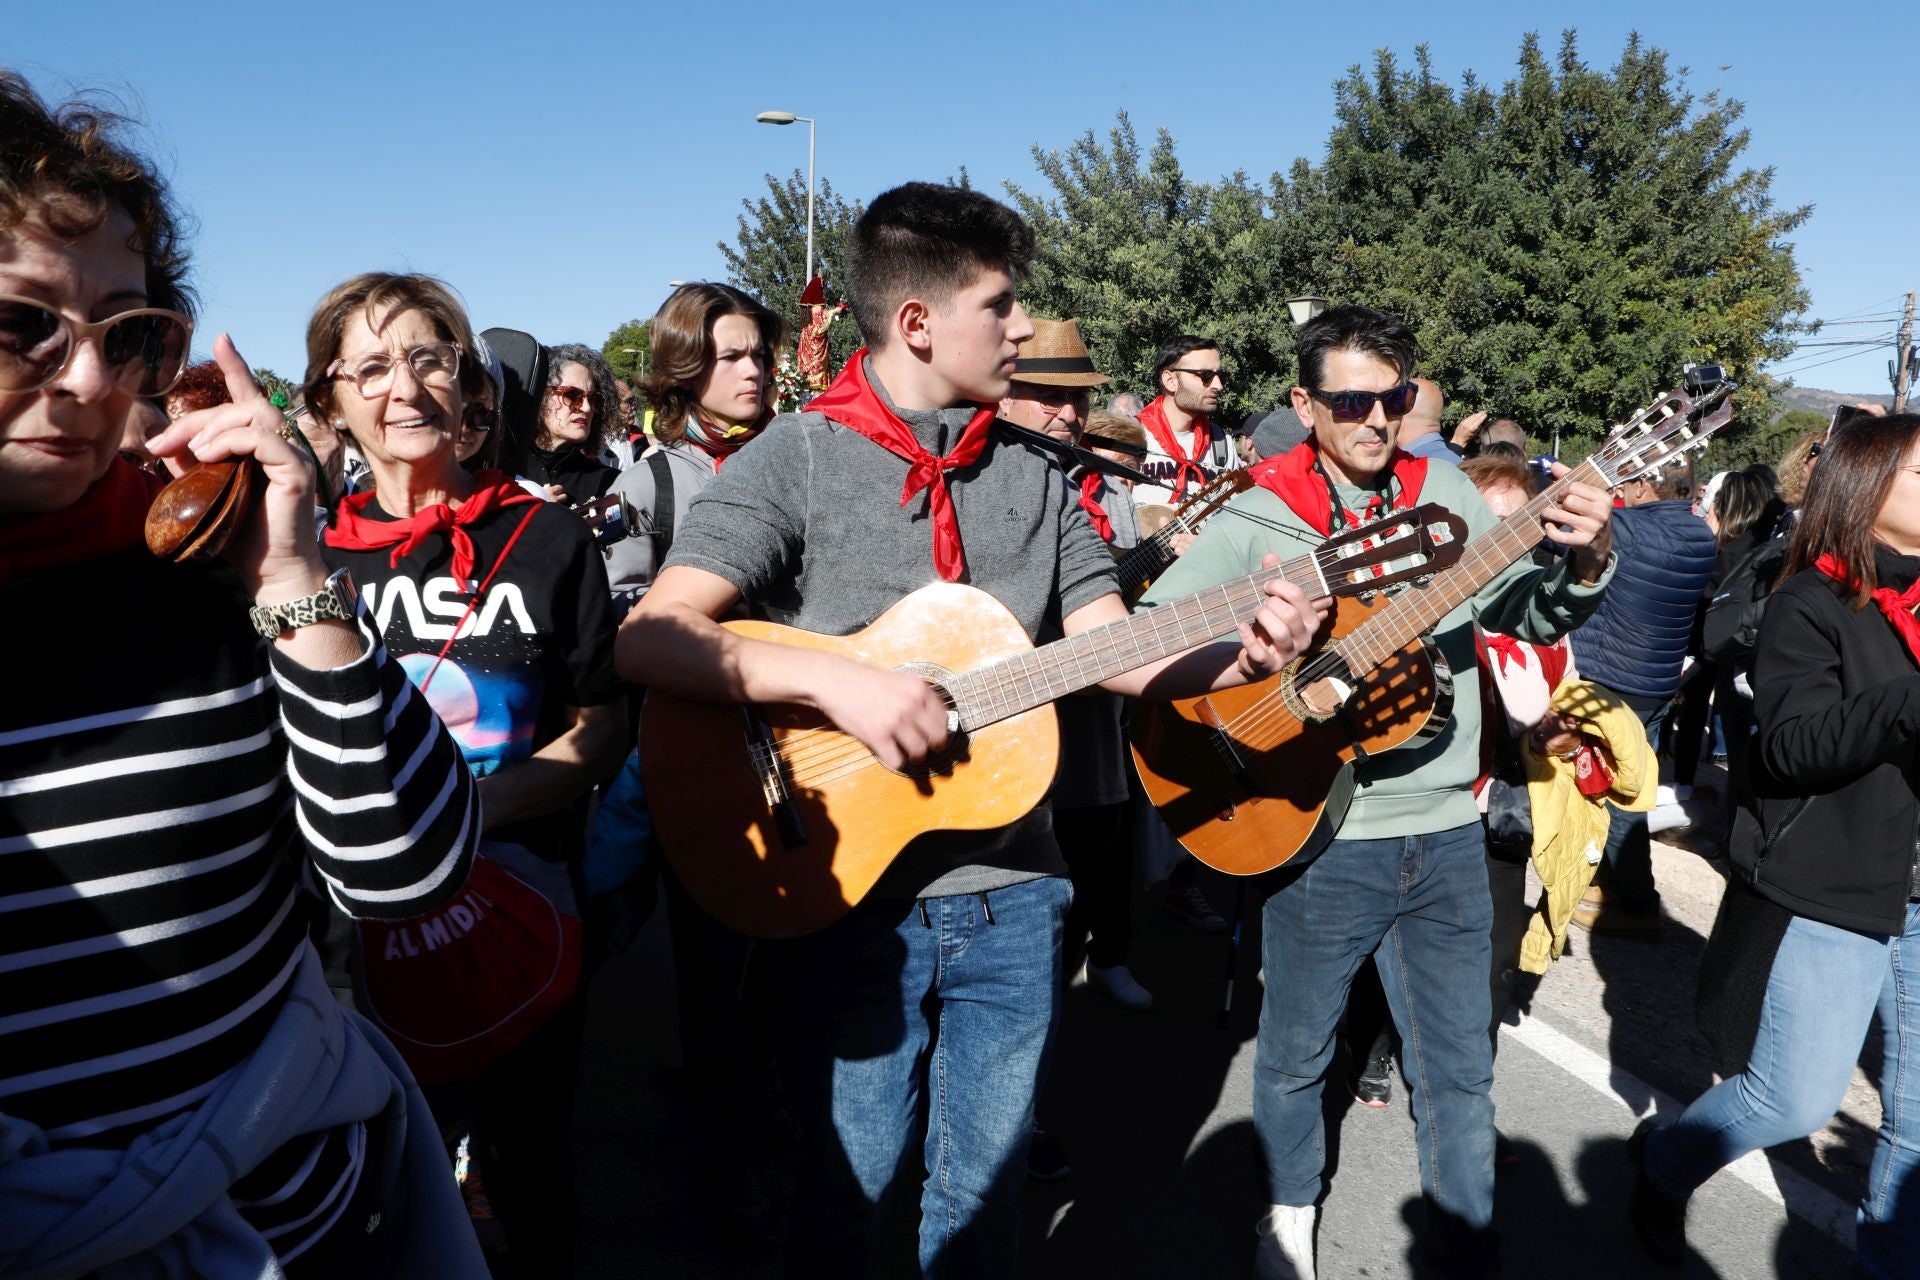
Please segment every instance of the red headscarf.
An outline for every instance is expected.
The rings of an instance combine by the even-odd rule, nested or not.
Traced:
[[[1163,394],[1145,407],[1138,419],[1177,467],[1172,492],[1173,500],[1177,503],[1183,498],[1189,479],[1189,471],[1196,484],[1205,485],[1207,474],[1198,464],[1212,444],[1211,418],[1203,414],[1195,416],[1191,423],[1192,435],[1187,456],[1182,457],[1163,406],[1166,398]]]
[[[1870,598],[1887,618],[1916,662],[1920,662],[1920,618],[1916,618],[1914,610],[1920,603],[1920,578],[1904,592],[1885,587],[1875,589]],[[1858,578],[1852,574],[1832,554],[1824,554],[1816,561],[1815,568],[1837,582],[1852,589],[1858,587]]]
[[[1276,494],[1299,517],[1323,536],[1331,535],[1334,500],[1326,477],[1318,462],[1318,449],[1311,438],[1288,452],[1262,461],[1247,472],[1254,482]],[[1389,463],[1400,490],[1387,509],[1393,510],[1407,509],[1417,505],[1430,460],[1415,457],[1396,448]],[[1376,495],[1362,514],[1342,508],[1348,525],[1361,523],[1378,515],[1383,502]]]
[[[145,515],[162,483],[117,456],[104,474],[75,503],[55,512],[0,516],[0,587],[51,570],[100,558],[143,545]]]
[[[805,406],[862,435],[910,463],[900,502],[903,507],[922,490],[929,490],[929,509],[933,522],[933,560],[943,581],[957,582],[965,570],[964,553],[945,472],[974,463],[984,449],[995,414],[992,408],[980,408],[965,426],[953,451],[938,458],[921,445],[910,427],[879,398],[865,375],[866,348],[851,356],[831,386]]]
[[[463,527],[500,508],[542,501],[498,471],[489,470],[476,473],[477,490],[455,508],[443,502],[422,509],[409,520],[371,518],[361,513],[378,495],[371,493],[351,495],[340,502],[335,523],[325,534],[326,544],[337,549],[363,551],[393,547],[389,560],[390,567],[397,567],[399,561],[435,534],[448,534],[453,547],[452,574],[459,583],[470,582],[474,565],[474,545]]]

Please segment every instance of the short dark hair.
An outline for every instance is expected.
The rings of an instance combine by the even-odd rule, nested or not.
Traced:
[[[1403,381],[1413,376],[1417,344],[1412,330],[1396,316],[1378,309],[1359,305],[1343,305],[1326,311],[1300,328],[1295,341],[1300,385],[1311,390],[1324,390],[1326,354],[1338,350],[1353,351],[1380,359],[1394,365]]]
[[[1220,350],[1216,340],[1195,335],[1178,335],[1164,342],[1156,353],[1152,370],[1153,383],[1157,392],[1160,388],[1159,376],[1183,358],[1195,350]]]
[[[856,222],[848,250],[846,272],[851,311],[868,347],[878,350],[887,343],[894,314],[908,298],[916,297],[939,308],[986,270],[1003,269],[1018,275],[1034,257],[1033,231],[1012,209],[977,191],[942,184],[910,182],[881,193]]]
[[[91,104],[71,103],[50,110],[23,77],[0,70],[0,157],[0,231],[8,230],[36,215],[61,240],[76,240],[100,228],[115,207],[128,213],[134,227],[127,246],[144,260],[147,305],[193,316],[197,300],[187,284],[188,260],[184,220],[155,164],[121,140],[130,122],[118,113]]]

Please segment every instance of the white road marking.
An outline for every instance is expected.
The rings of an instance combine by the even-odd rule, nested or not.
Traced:
[[[1611,1064],[1607,1059],[1534,1017],[1522,1017],[1518,1026],[1503,1025],[1501,1033],[1543,1057],[1631,1113],[1633,1109],[1616,1088],[1616,1081],[1629,1090],[1651,1098],[1656,1112],[1675,1116],[1684,1108],[1678,1101]],[[1854,1246],[1855,1208],[1792,1169],[1778,1168],[1760,1151],[1755,1150],[1725,1168],[1728,1173],[1848,1247]]]

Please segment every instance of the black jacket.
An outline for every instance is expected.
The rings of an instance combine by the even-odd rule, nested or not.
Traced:
[[[567,443],[557,450],[547,451],[529,448],[520,475],[542,484],[558,484],[566,491],[568,504],[577,506],[603,496],[618,477],[618,471],[601,463],[580,446]]]
[[[1771,597],[1758,635],[1752,672],[1757,728],[1751,767],[1755,806],[1742,810],[1735,827],[1732,857],[1762,895],[1801,916],[1848,929],[1899,935],[1904,925],[1920,822],[1920,669],[1885,616],[1871,603],[1855,611],[1844,588],[1811,569],[1788,580]],[[1920,561],[1881,550],[1877,564],[1881,585],[1905,590],[1920,574]]]

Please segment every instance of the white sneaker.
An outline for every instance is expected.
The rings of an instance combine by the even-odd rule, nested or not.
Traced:
[[[1093,965],[1089,961],[1084,967],[1085,978],[1089,986],[1130,1011],[1143,1012],[1153,1008],[1153,995],[1139,984],[1124,964],[1107,967]]]
[[[1316,1206],[1272,1205],[1256,1226],[1256,1280],[1317,1280],[1314,1256],[1314,1236],[1317,1214]]]

